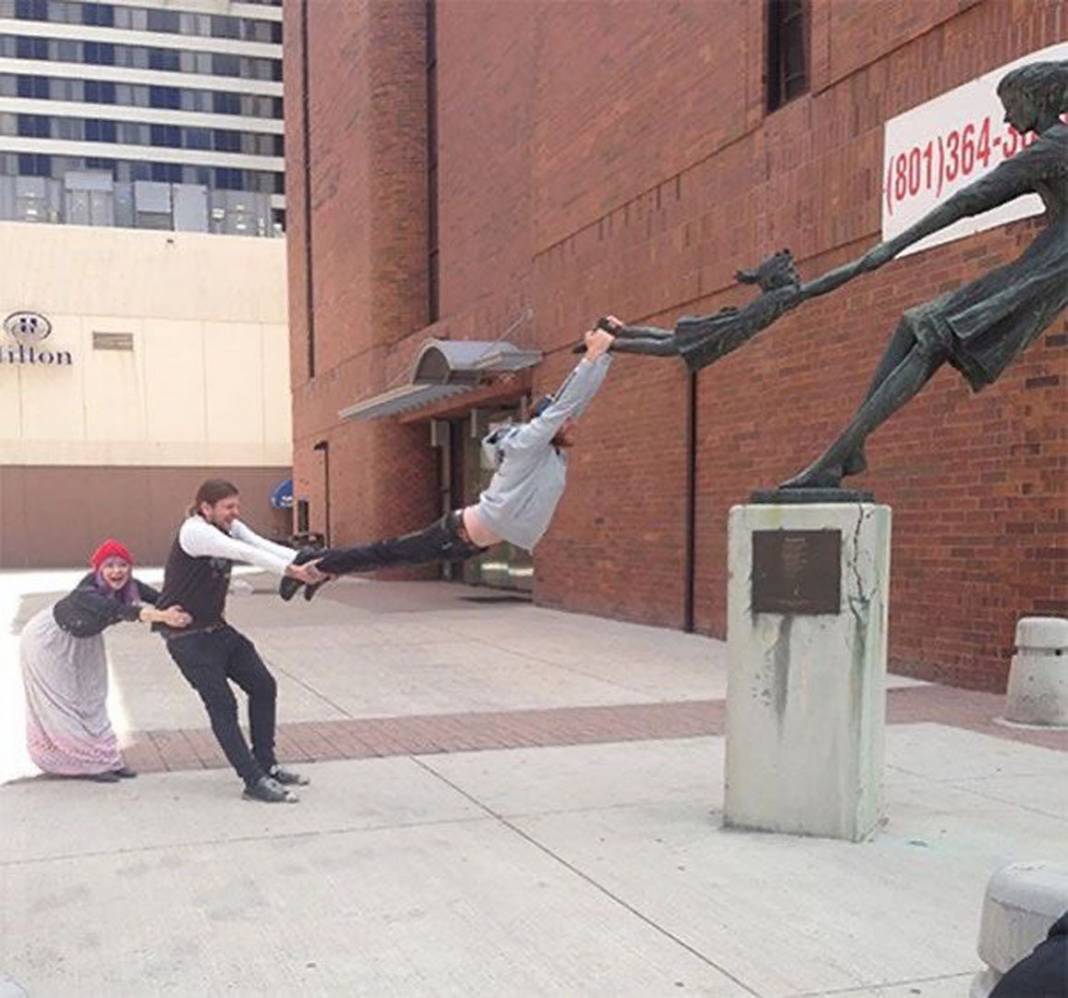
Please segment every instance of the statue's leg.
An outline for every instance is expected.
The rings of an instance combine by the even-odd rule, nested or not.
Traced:
[[[781,484],[780,488],[826,488],[839,486],[843,476],[851,472],[847,466],[852,455],[861,449],[868,435],[917,394],[946,359],[943,352],[932,352],[916,342],[908,353],[882,381],[862,404],[845,430],[816,461],[798,475]]]
[[[863,402],[867,402],[901,362],[905,359],[916,343],[916,339],[907,322],[902,320],[894,332],[874,373]],[[868,466],[863,441],[858,448],[846,458],[843,467],[845,476],[865,472]]]

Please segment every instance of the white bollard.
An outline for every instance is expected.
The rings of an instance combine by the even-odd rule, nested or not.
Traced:
[[[1068,908],[1068,866],[1042,862],[1009,864],[991,875],[984,900],[977,952],[987,967],[974,978],[969,998],[985,998],[1009,969],[1032,952],[1046,937],[1051,926]]]
[[[1004,719],[1014,723],[1050,726],[1068,726],[1068,619],[1052,617],[1025,617],[1018,621],[1016,629],[1016,652],[1011,660]]]

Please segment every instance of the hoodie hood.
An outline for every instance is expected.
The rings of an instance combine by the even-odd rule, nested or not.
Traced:
[[[507,439],[520,428],[516,423],[508,423],[496,428],[484,437],[481,444],[485,461],[495,469],[499,469],[504,457],[504,449]]]

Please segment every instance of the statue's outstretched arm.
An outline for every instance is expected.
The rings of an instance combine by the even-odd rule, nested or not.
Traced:
[[[963,218],[983,213],[1033,190],[1033,182],[1025,151],[959,191],[929,212],[910,227],[891,239],[878,244],[857,260],[833,269],[812,281],[801,284],[799,300],[804,300],[830,292],[862,273],[876,269],[893,258],[909,246]]]

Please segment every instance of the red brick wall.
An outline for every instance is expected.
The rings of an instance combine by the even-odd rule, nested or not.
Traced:
[[[1068,37],[1065,5],[1021,0],[889,0],[879,3],[811,2],[811,93],[768,116],[763,111],[764,6],[756,0],[568,3],[453,0],[438,4],[439,160],[442,332],[473,338],[507,338],[547,353],[533,377],[535,392],[555,386],[573,361],[567,349],[587,323],[603,312],[669,324],[681,313],[711,311],[749,296],[733,282],[733,270],[789,245],[808,277],[864,251],[878,237],[884,120],[1029,51]],[[426,507],[435,465],[421,426],[390,422],[337,427],[336,410],[398,379],[423,338],[425,173],[419,161],[425,87],[418,68],[422,3],[312,3],[312,143],[317,334],[325,364],[310,384],[300,366],[303,235],[297,215],[301,180],[294,5],[287,7],[287,138],[289,190],[298,487],[315,494],[316,467],[299,456],[315,434],[328,435],[345,455],[348,496],[334,494],[335,532],[414,527]],[[975,397],[949,369],[871,439],[872,472],[859,481],[894,509],[890,655],[896,669],[989,689],[1002,686],[1018,615],[1068,612],[1068,430],[1068,338],[1063,317],[998,384]],[[1035,233],[1027,221],[911,256],[809,305],[699,377],[696,591],[698,629],[723,637],[725,610],[725,524],[730,505],[798,470],[828,442],[851,413],[902,310],[1016,255]],[[537,599],[546,604],[671,626],[683,623],[686,377],[677,362],[620,358],[584,425],[557,520],[536,553]],[[359,313],[378,295],[396,308],[390,333],[376,340]],[[395,237],[384,246],[365,229],[372,219]]]
[[[351,540],[374,536],[431,517],[436,509],[436,477],[426,427],[376,423],[340,423],[337,411],[390,386],[397,374],[386,366],[391,346],[427,323],[427,205],[425,87],[426,69],[424,3],[413,0],[353,4],[345,0],[300,0],[285,6],[288,241],[290,280],[291,373],[293,388],[295,496],[311,500],[311,529],[324,530],[324,457],[312,447],[321,439],[329,443],[332,537]],[[306,267],[304,108],[301,14],[307,1],[308,91],[315,360],[315,377],[309,378]]]

